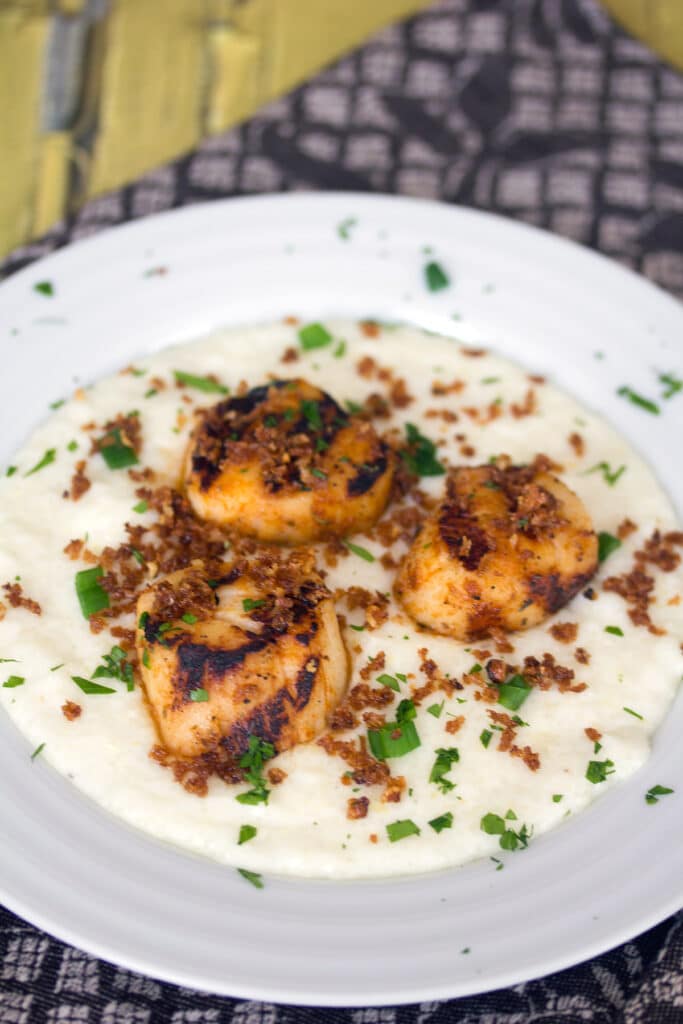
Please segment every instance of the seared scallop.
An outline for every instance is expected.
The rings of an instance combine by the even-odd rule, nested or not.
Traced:
[[[380,517],[388,501],[393,475],[392,454],[369,423],[346,414],[328,394],[300,379],[289,381],[279,380],[221,402],[204,413],[193,434],[187,454],[185,480],[188,498],[197,516],[264,541],[301,545],[327,536],[340,536],[368,529]]]
[[[563,607],[590,579],[597,569],[598,543],[589,514],[580,499],[549,470],[550,461],[539,455],[529,467],[491,465],[453,470],[448,479],[445,499],[423,524],[400,569],[394,590],[408,613],[423,627],[466,641],[487,635],[490,631],[527,629]]]
[[[332,599],[304,553],[297,563],[296,555],[286,563],[265,555],[253,566],[241,561],[224,565],[212,579],[200,565],[177,571],[150,586],[138,599],[137,650],[144,688],[162,744],[171,754],[187,759],[215,751],[234,761],[248,749],[250,735],[272,744],[277,753],[318,736],[345,692],[348,674],[347,658]]]

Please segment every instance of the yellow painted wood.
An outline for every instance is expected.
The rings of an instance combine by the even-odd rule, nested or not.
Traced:
[[[3,99],[0,109],[0,227],[0,251],[7,251],[26,240],[31,227],[40,142],[40,105],[43,62],[47,30],[46,20],[32,14],[27,10],[8,9],[0,11],[0,95]]]
[[[90,195],[112,188],[140,175],[153,166],[171,159],[196,145],[201,137],[201,110],[205,24],[202,17],[202,5],[195,0],[165,0],[161,6],[156,0],[115,0],[108,20],[105,65],[103,70],[99,130],[95,145],[88,191]]]
[[[210,82],[207,104],[205,128],[209,134],[219,133],[234,123],[247,117],[260,103],[260,88],[259,71],[262,58],[262,47],[259,38],[222,26],[210,29],[208,35],[210,70]]]
[[[625,28],[650,46],[677,67],[683,69],[683,0],[603,0],[604,5]]]
[[[67,200],[71,153],[71,135],[66,132],[52,132],[42,137],[31,233],[40,236],[64,215]]]

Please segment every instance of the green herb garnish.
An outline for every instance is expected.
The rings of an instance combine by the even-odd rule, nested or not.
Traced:
[[[242,845],[254,838],[257,834],[257,829],[255,826],[247,824],[240,827],[238,842],[238,845]]]
[[[658,405],[649,399],[642,396],[631,388],[627,386],[622,386],[617,390],[617,394],[628,399],[633,404],[655,415],[660,415],[660,409]]]
[[[7,467],[6,473],[6,477],[10,477],[14,475],[18,470],[18,467],[11,465]]]
[[[429,821],[428,823],[435,832],[439,833],[445,829],[451,828],[453,823],[453,814],[449,811]]]
[[[131,510],[139,514],[144,514],[148,509],[148,503],[146,500],[142,500],[136,504]]]
[[[275,756],[275,749],[270,743],[260,740],[257,736],[249,735],[248,750],[240,759],[239,766],[246,769],[246,780],[251,784],[252,789],[235,797],[239,802],[251,805],[268,802],[269,792],[262,770],[265,761]]]
[[[33,752],[30,757],[31,761],[35,760],[42,752],[45,747],[45,742],[42,742]]]
[[[114,678],[126,683],[128,691],[134,690],[134,682],[133,667],[131,663],[126,660],[126,653],[120,646],[113,646],[109,654],[103,656],[103,660],[104,664],[97,667],[91,678]]]
[[[337,226],[337,233],[339,238],[345,241],[349,240],[351,230],[357,223],[357,219],[354,217],[349,217],[341,221]]]
[[[563,797],[563,794],[553,794],[552,799],[553,803],[558,803],[562,801]]]
[[[332,354],[334,358],[342,358],[346,353],[347,349],[347,345],[346,341],[342,339],[335,348]]]
[[[609,463],[602,461],[586,471],[584,475],[588,475],[598,471],[602,472],[603,478],[609,486],[614,486],[622,475],[626,470],[626,466],[622,465],[617,470],[612,470]]]
[[[665,388],[661,397],[668,400],[683,389],[683,380],[674,376],[672,373],[663,373],[658,376],[659,381]]]
[[[623,709],[625,712],[638,719],[644,722],[644,717],[640,714],[634,710],[628,707],[624,706]]]
[[[112,694],[116,692],[115,689],[96,683],[91,680],[78,676],[71,676],[72,680],[85,694],[92,695]]]
[[[192,702],[207,702],[209,699],[209,694],[207,690],[203,688],[196,688],[191,690],[189,695]]]
[[[175,381],[180,384],[203,391],[205,393],[214,393],[226,395],[230,392],[227,387],[208,377],[201,377],[190,374],[183,371],[175,370],[174,375]]]
[[[488,748],[493,735],[492,731],[485,729],[480,733],[480,740],[484,748]]]
[[[64,405],[66,400],[64,399],[60,399],[54,401],[49,404],[50,409],[55,411]]]
[[[429,714],[438,719],[441,715],[443,711],[445,703],[445,700],[439,704],[435,703],[436,704],[431,705],[426,709]]]
[[[620,548],[622,544],[621,540],[607,532],[601,531],[598,535],[598,556],[599,562],[603,562],[608,556]]]
[[[55,293],[53,282],[46,280],[34,283],[33,290],[47,297],[53,297]]]
[[[368,742],[373,756],[380,760],[403,756],[420,746],[420,739],[413,721],[408,719],[400,723],[396,721],[387,723],[380,728],[368,730]]]
[[[397,678],[385,673],[377,677],[377,681],[383,685],[390,688],[396,692],[400,692],[400,685]]]
[[[324,347],[332,342],[332,336],[322,324],[318,323],[311,323],[300,328],[298,334],[301,346],[305,351]]]
[[[445,474],[445,468],[436,457],[436,444],[421,434],[414,424],[409,423],[405,424],[407,447],[401,451],[401,456],[411,472],[418,476],[436,476]]]
[[[432,292],[442,290],[448,287],[450,283],[450,279],[446,272],[439,263],[433,261],[426,264],[424,268],[425,281],[428,289]]]
[[[109,469],[115,470],[129,467],[138,464],[139,460],[134,448],[124,442],[121,429],[116,427],[103,436],[98,443],[98,449]]]
[[[388,837],[391,842],[395,842],[412,835],[420,835],[420,828],[410,819],[402,819],[386,825],[386,829]]]
[[[648,804],[655,804],[658,802],[658,798],[662,796],[674,793],[674,789],[659,785],[655,785],[648,790],[645,796],[645,799]]]
[[[322,426],[319,403],[317,401],[303,399],[300,404],[300,409],[302,414],[309,424],[314,429],[319,430]]]
[[[69,452],[73,452],[77,450],[78,448],[78,442],[75,440],[71,440],[66,447]]]
[[[352,543],[347,540],[343,540],[343,544],[354,554],[368,562],[375,562],[375,556],[365,548]]]
[[[608,776],[614,773],[614,763],[610,760],[606,760],[602,762],[592,760],[588,764],[585,776],[588,781],[594,784],[605,782]]]
[[[75,575],[75,588],[83,616],[87,619],[92,615],[110,606],[109,594],[100,586],[98,581],[104,574],[102,567],[98,565],[92,568],[80,571]]]
[[[191,613],[186,613],[181,616],[181,620],[187,624],[191,625],[195,624],[198,620],[197,616]]]
[[[499,686],[498,690],[499,696],[498,703],[510,710],[514,711],[518,710],[530,694],[532,687],[527,682],[522,675],[516,674],[509,678],[506,682]]]
[[[344,405],[348,412],[353,415],[359,413],[362,409],[362,405],[354,401],[348,399],[344,401]]]
[[[52,448],[47,450],[37,464],[23,476],[28,477],[54,462],[56,458],[56,449]]]
[[[261,875],[243,868],[236,868],[239,874],[257,889],[264,889],[264,884]]]
[[[429,781],[437,785],[443,794],[452,791],[455,787],[455,783],[445,777],[455,763],[459,762],[460,757],[458,748],[438,748],[435,752],[437,756],[429,776]]]
[[[6,681],[2,684],[4,688],[15,688],[24,684],[26,678],[15,675],[10,675]]]
[[[605,627],[604,631],[609,634],[620,637],[624,636],[623,630],[619,626],[609,625]]]
[[[266,601],[265,599],[257,599],[245,598],[242,603],[243,611],[248,612],[257,609],[265,605]]]

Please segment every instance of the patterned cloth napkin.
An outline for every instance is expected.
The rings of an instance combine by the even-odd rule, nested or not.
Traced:
[[[197,151],[150,174],[125,189],[97,199],[40,241],[14,253],[0,269],[6,275],[41,255],[108,226],[168,208],[224,196],[282,190],[329,189],[379,191],[441,199],[496,211],[583,242],[635,269],[676,295],[683,296],[683,78],[615,27],[595,0],[444,0],[406,24],[391,29],[237,129],[207,141]],[[0,1024],[544,1024],[683,1024],[683,915],[670,919],[616,950],[564,972],[498,992],[451,1001],[396,1008],[333,1010],[282,1007],[205,995],[118,969],[54,940],[6,911],[0,911]]]

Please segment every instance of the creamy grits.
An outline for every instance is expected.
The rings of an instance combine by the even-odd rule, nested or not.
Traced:
[[[25,596],[41,605],[40,616],[0,595],[6,612],[0,623],[0,703],[31,744],[28,753],[44,743],[39,756],[105,809],[147,833],[191,852],[256,872],[338,879],[403,875],[459,865],[476,857],[509,855],[501,851],[501,818],[515,857],[528,842],[583,809],[636,771],[647,759],[653,735],[673,700],[681,673],[682,573],[646,566],[655,583],[649,614],[662,636],[633,624],[624,598],[601,587],[605,578],[630,572],[635,552],[657,531],[676,531],[675,515],[667,496],[644,462],[612,428],[562,391],[493,354],[471,353],[455,341],[403,326],[325,322],[333,341],[305,350],[296,322],[221,331],[140,360],[136,367],[80,391],[52,414],[12,460],[17,470],[0,482],[0,583],[19,583]],[[347,764],[314,742],[285,751],[271,763],[288,774],[271,789],[268,802],[250,807],[235,800],[245,787],[211,779],[204,798],[189,793],[148,756],[157,739],[140,687],[100,678],[114,693],[84,694],[72,677],[89,679],[116,642],[107,630],[94,634],[81,613],[74,585],[75,574],[89,566],[63,553],[70,540],[81,539],[93,553],[123,543],[125,522],[150,523],[127,469],[110,470],[99,452],[91,455],[92,425],[138,410],[142,440],[139,465],[155,470],[157,482],[177,485],[195,408],[207,407],[221,396],[175,383],[175,370],[203,378],[213,374],[233,394],[243,381],[251,388],[273,377],[301,377],[330,393],[340,403],[361,403],[373,392],[390,397],[392,382],[403,379],[410,401],[389,402],[389,417],[375,422],[378,432],[411,424],[437,444],[437,455],[450,465],[480,465],[505,452],[518,465],[543,452],[562,467],[556,474],[584,501],[597,531],[616,537],[626,516],[636,526],[604,560],[589,588],[541,625],[507,637],[515,650],[499,655],[490,639],[466,644],[419,629],[391,596],[386,620],[375,629],[364,623],[364,610],[337,602],[352,666],[351,687],[372,657],[384,652],[382,673],[395,680],[394,706],[426,681],[424,662],[428,656],[451,680],[469,679],[450,694],[438,690],[416,709],[420,747],[391,760],[392,773],[407,780],[399,802],[381,800],[381,787],[348,785]],[[516,715],[514,745],[537,755],[537,766],[501,747],[502,728],[488,712],[515,713],[476,697],[482,648],[515,665],[547,654],[574,673],[575,690],[533,688]],[[353,546],[332,566],[319,555],[332,593],[354,586],[391,595],[396,570],[385,568],[380,558],[389,553],[397,564],[408,548],[401,538],[388,547],[372,532],[348,538]],[[77,462],[85,458],[89,489],[76,500],[68,495]],[[436,498],[443,493],[445,476],[422,477],[420,488]],[[365,795],[369,800],[366,817],[348,819],[348,801]],[[454,750],[447,771],[433,773],[438,749]],[[61,710],[68,700],[81,707],[72,721]],[[244,825],[257,829],[248,842],[237,842]],[[569,623],[569,643],[553,625]],[[343,739],[368,731],[362,722]]]

